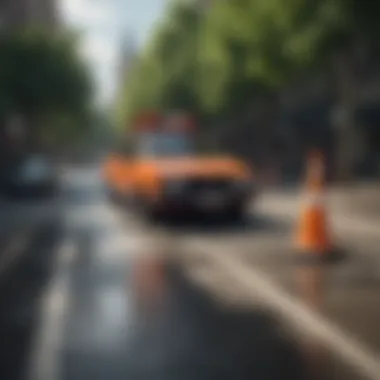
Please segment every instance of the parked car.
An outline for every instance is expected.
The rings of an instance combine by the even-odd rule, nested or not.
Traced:
[[[53,196],[56,192],[58,188],[58,176],[54,165],[45,155],[31,155],[24,159],[9,170],[3,182],[3,191],[4,195],[10,197],[48,196]]]

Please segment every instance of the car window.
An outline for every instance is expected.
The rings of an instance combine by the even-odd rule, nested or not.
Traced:
[[[183,134],[169,133],[152,133],[141,136],[138,154],[142,156],[165,157],[179,156],[188,155],[193,152],[193,145],[191,139],[187,136]]]

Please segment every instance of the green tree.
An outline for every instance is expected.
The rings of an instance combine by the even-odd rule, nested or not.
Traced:
[[[0,50],[1,54],[0,67],[0,109],[4,116],[16,112],[25,118],[30,137],[36,138],[46,125],[51,129],[61,124],[62,115],[76,121],[81,121],[85,119],[90,107],[92,99],[92,82],[85,64],[79,57],[75,41],[71,34],[52,35],[44,31],[32,30],[25,30],[5,33],[0,36]]]
[[[198,38],[199,24],[201,19],[198,9],[191,3],[176,2],[169,5],[167,15],[157,27],[152,37],[137,59],[135,66],[129,74],[120,95],[117,106],[118,123],[124,125],[131,121],[136,114],[145,109],[158,109],[163,111],[173,109],[186,109],[197,112],[199,107],[195,84],[197,80],[198,50]]]
[[[155,108],[166,110],[173,108],[186,108],[208,116],[212,119],[240,114],[254,104],[262,105],[269,104],[269,113],[275,114],[276,108],[271,103],[274,95],[281,93],[287,86],[306,78],[321,77],[329,81],[331,90],[336,94],[336,104],[348,116],[338,120],[339,130],[337,143],[339,160],[338,173],[340,177],[348,177],[352,168],[352,158],[349,154],[355,141],[353,113],[356,107],[357,81],[355,72],[358,59],[357,55],[358,47],[373,51],[378,43],[378,22],[376,16],[380,9],[379,1],[365,0],[222,0],[214,2],[205,12],[199,10],[198,2],[174,3],[170,7],[141,55],[120,99],[120,108],[129,118],[145,108]],[[230,123],[229,128],[234,128],[234,123]]]
[[[336,104],[343,117],[337,120],[337,163],[336,174],[340,179],[349,178],[353,167],[353,155],[356,138],[354,120],[353,116],[357,102],[356,96],[358,92],[356,75],[358,58],[356,52],[365,49],[370,50],[377,45],[378,23],[375,16],[380,9],[379,3],[371,1],[345,0],[238,0],[216,2],[204,20],[200,58],[201,78],[201,86],[199,94],[204,106],[218,114],[231,109],[236,113],[267,92],[279,92],[287,85],[304,78],[312,78],[316,76],[330,78],[330,87],[336,95]]]

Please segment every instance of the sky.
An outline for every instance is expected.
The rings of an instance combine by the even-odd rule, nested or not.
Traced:
[[[166,0],[60,0],[60,9],[63,21],[83,31],[83,40],[79,49],[89,63],[97,84],[99,101],[109,103],[116,88],[117,74],[116,76],[122,39],[128,32],[132,32],[136,40],[136,44],[141,46],[146,40],[155,23],[162,16]]]

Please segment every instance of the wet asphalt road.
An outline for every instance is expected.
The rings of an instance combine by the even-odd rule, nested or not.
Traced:
[[[122,225],[114,210],[108,203],[96,172],[89,170],[68,173],[61,202],[64,207],[48,222],[43,224],[29,245],[22,261],[4,280],[0,288],[1,316],[0,379],[30,379],[33,368],[33,380],[126,379],[147,380],[226,379],[305,379],[304,364],[296,345],[286,336],[280,323],[260,308],[252,309],[223,307],[199,287],[190,282],[176,265],[170,265],[165,275],[165,293],[157,300],[141,304],[133,285],[133,259],[131,253],[136,247],[136,233]],[[54,331],[60,330],[55,339],[39,339],[47,330],[45,313],[56,320]],[[54,263],[64,250],[71,252],[64,269]],[[42,296],[51,297],[58,305],[43,306]],[[59,286],[52,292],[56,278],[61,278]],[[55,377],[46,368],[54,365]]]
[[[31,238],[23,251],[19,260],[0,277],[0,378],[10,380],[24,378],[24,373],[28,358],[35,329],[39,316],[41,295],[47,287],[54,258],[55,249],[61,239],[61,227],[59,218],[48,224],[41,225]]]
[[[186,280],[178,268],[170,268],[167,273],[168,287],[165,295],[153,308],[146,309],[135,306],[136,296],[123,279],[125,269],[121,267],[107,268],[80,269],[81,264],[75,262],[70,292],[72,299],[71,309],[66,322],[60,367],[62,379],[80,379],[84,378],[101,379],[163,379],[248,379],[256,378],[267,379],[301,379],[301,364],[299,354],[291,343],[286,341],[275,320],[261,310],[223,310],[213,303],[212,299],[199,288],[195,287]]]
[[[255,312],[242,310],[222,310],[200,289],[189,283],[178,268],[170,268],[166,275],[168,287],[163,297],[159,299],[158,303],[147,309],[135,306],[138,301],[128,280],[123,281],[126,269],[120,266],[112,268],[101,265],[97,268],[89,269],[91,264],[80,270],[81,264],[76,263],[71,284],[72,307],[65,328],[61,367],[62,379],[75,379],[88,378],[97,379],[166,379],[250,379],[254,378],[271,379],[300,379],[301,362],[297,352],[290,342],[286,342],[276,322],[268,315],[259,310]]]

